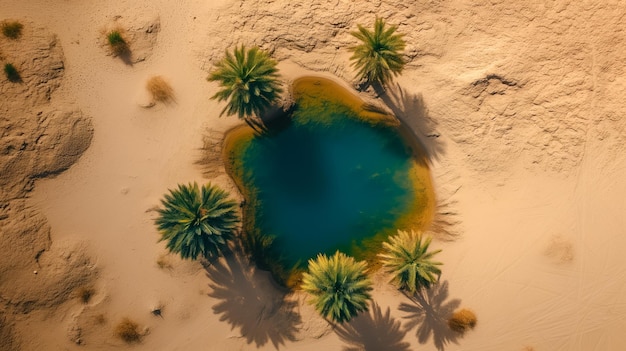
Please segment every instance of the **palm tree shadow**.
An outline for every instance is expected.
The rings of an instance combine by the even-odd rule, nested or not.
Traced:
[[[419,143],[425,155],[426,159],[430,161],[437,160],[444,154],[444,147],[442,143],[439,139],[440,135],[436,130],[438,123],[430,117],[421,94],[409,94],[396,83],[395,86],[391,86],[383,90],[380,88],[377,89],[378,94],[386,105],[391,109],[393,113],[400,121],[405,126],[409,129],[413,136]]]
[[[220,321],[227,321],[231,326],[231,330],[238,329],[248,344],[254,343],[258,348],[269,342],[277,349],[287,341],[295,341],[301,322],[301,317],[295,310],[298,301],[288,299],[287,294],[274,285],[268,273],[256,270],[237,254],[230,254],[225,258],[214,262],[206,268],[206,274],[213,281],[209,285],[212,291],[208,295],[220,301],[213,306],[214,313],[220,315]]]
[[[335,331],[340,338],[350,345],[343,348],[344,351],[374,351],[378,350],[395,351],[408,351],[410,346],[408,342],[403,341],[406,331],[402,330],[400,322],[391,316],[389,307],[383,314],[379,305],[373,302],[369,313],[364,313],[354,318],[351,322],[338,326]]]
[[[406,313],[405,319],[409,320],[405,327],[407,331],[417,327],[416,334],[418,341],[422,344],[426,343],[432,335],[437,350],[444,350],[446,345],[450,343],[458,344],[458,339],[461,335],[451,330],[447,323],[448,320],[459,306],[461,302],[459,299],[448,300],[448,281],[442,283],[438,283],[429,289],[416,293],[412,296],[408,296],[412,303],[403,303],[399,306],[399,310]]]

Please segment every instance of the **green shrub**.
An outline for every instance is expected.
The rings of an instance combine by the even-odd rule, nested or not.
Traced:
[[[141,338],[141,335],[138,330],[140,326],[135,322],[127,318],[123,318],[121,322],[116,326],[115,333],[119,338],[128,343],[139,342]]]
[[[23,26],[22,24],[16,21],[12,21],[10,22],[3,22],[0,26],[2,30],[3,35],[8,38],[13,39],[17,39],[21,36],[22,32]]]
[[[122,35],[119,30],[113,30],[107,34],[108,43],[115,54],[120,55],[128,53],[130,50],[127,42]]]
[[[462,310],[455,311],[452,316],[448,321],[449,328],[455,331],[461,333],[463,333],[470,329],[474,328],[477,322],[477,318],[473,311],[466,309],[460,309]]]
[[[21,81],[21,77],[19,73],[12,63],[6,63],[4,67],[4,71],[8,80],[12,82],[17,82]]]

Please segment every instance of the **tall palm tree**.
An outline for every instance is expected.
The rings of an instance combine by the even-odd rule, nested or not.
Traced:
[[[200,255],[206,258],[212,258],[220,255],[227,246],[227,242],[231,240],[239,222],[239,217],[237,213],[237,205],[235,201],[227,199],[228,194],[220,188],[207,184],[199,188],[196,182],[184,186],[179,184],[177,189],[171,190],[161,201],[163,208],[158,209],[159,216],[155,222],[161,235],[160,241],[167,241],[166,247],[172,252],[179,253],[183,259],[195,259]]]
[[[220,115],[225,114],[230,115],[237,114],[240,119],[244,119],[252,128],[261,127],[260,123],[252,119],[253,116],[259,117],[265,110],[276,102],[283,91],[280,84],[276,61],[270,58],[268,54],[256,47],[246,50],[243,45],[239,48],[235,48],[233,54],[227,50],[223,59],[216,64],[216,68],[212,71],[207,79],[211,81],[219,81],[221,89],[211,98],[220,101],[228,100],[226,107],[222,111]]]
[[[350,33],[362,42],[361,44],[350,48],[354,55],[349,59],[355,61],[351,64],[358,69],[357,76],[369,84],[375,83],[383,86],[387,83],[392,80],[393,76],[398,75],[402,70],[405,64],[405,60],[402,56],[402,51],[405,47],[405,41],[402,39],[403,35],[396,34],[397,26],[391,26],[385,29],[385,21],[380,18],[376,18],[373,32],[358,24],[358,31]]]
[[[319,254],[316,259],[309,260],[307,273],[303,273],[302,289],[313,296],[311,302],[319,313],[324,317],[340,323],[348,321],[357,314],[368,309],[368,302],[371,298],[372,282],[366,275],[366,263],[362,261],[355,261],[355,259],[337,251],[334,255],[329,258],[324,254]]]
[[[422,287],[429,288],[431,284],[436,282],[442,271],[437,267],[443,264],[439,262],[432,261],[433,256],[442,250],[428,252],[428,248],[433,238],[429,237],[423,240],[421,232],[416,233],[412,231],[411,233],[399,230],[397,235],[390,238],[388,242],[383,243],[383,252],[379,255],[385,269],[394,276],[392,280],[400,289],[414,293]]]

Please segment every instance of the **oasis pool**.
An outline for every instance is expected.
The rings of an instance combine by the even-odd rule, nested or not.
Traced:
[[[360,99],[329,79],[307,76],[296,81],[293,86],[293,93],[296,104],[286,126],[263,135],[255,135],[247,126],[236,128],[227,135],[224,152],[228,170],[246,198],[244,213],[244,231],[275,238],[273,244],[285,266],[294,267],[321,253],[331,253],[340,250],[361,259],[377,251],[381,241],[398,229],[419,229],[430,222],[434,200],[428,169],[415,146],[405,142],[401,128],[394,117],[366,109]]]

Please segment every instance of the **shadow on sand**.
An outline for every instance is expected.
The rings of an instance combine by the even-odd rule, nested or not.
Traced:
[[[374,89],[383,101],[400,121],[404,125],[409,129],[426,154],[426,158],[430,161],[438,160],[444,153],[444,147],[439,138],[439,134],[436,130],[437,122],[430,117],[421,94],[408,94],[397,82],[394,86],[390,86],[383,90],[379,87]]]
[[[417,326],[416,335],[421,344],[427,343],[432,335],[434,344],[438,350],[444,350],[446,345],[450,343],[458,344],[458,339],[461,335],[451,330],[447,323],[448,320],[459,306],[461,302],[459,299],[448,300],[448,282],[444,281],[433,286],[429,289],[417,293],[412,296],[408,296],[412,303],[403,303],[399,306],[399,310],[406,313],[404,319],[408,320],[405,326],[407,332]]]
[[[114,51],[114,56],[118,57],[123,63],[131,67],[133,66],[133,57],[132,52],[130,48],[127,44],[124,44],[124,46]]]
[[[383,315],[381,307],[372,301],[370,312],[361,314],[348,323],[338,326],[335,331],[339,337],[349,345],[344,347],[343,351],[375,351],[379,350],[392,351],[410,351],[408,342],[402,341],[407,332],[401,329],[401,323],[390,315],[390,310],[388,307]]]
[[[439,139],[440,135],[437,130],[438,123],[430,117],[421,94],[411,94],[406,92],[398,83],[385,89],[379,86],[373,86],[375,92],[398,119],[410,132],[412,137],[423,151],[426,162],[430,163],[441,158],[445,153],[444,143]],[[461,234],[459,230],[460,219],[459,221],[454,205],[457,201],[451,200],[447,195],[437,200],[435,215],[430,231],[438,239],[444,241],[455,241]]]
[[[295,310],[298,301],[289,300],[286,293],[276,286],[271,280],[269,273],[257,270],[238,254],[227,254],[225,258],[216,261],[206,267],[206,275],[213,281],[209,285],[212,291],[208,295],[219,301],[213,307],[214,313],[220,315],[220,321],[226,321],[231,325],[231,329],[239,329],[242,337],[246,339],[248,344],[254,343],[258,347],[264,346],[269,341],[277,349],[287,341],[295,341],[301,322],[301,318]]]

